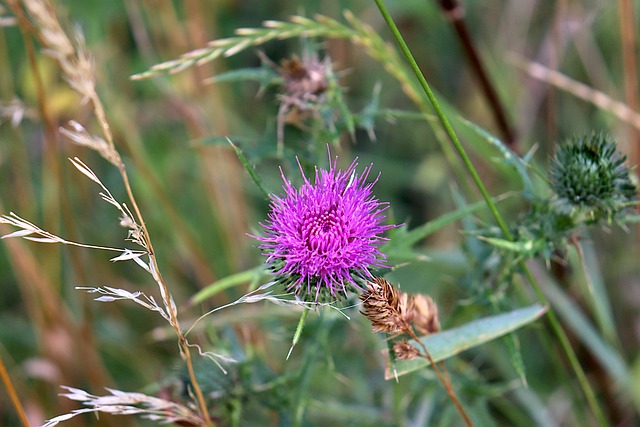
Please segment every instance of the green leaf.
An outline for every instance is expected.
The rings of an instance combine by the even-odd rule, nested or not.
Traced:
[[[198,304],[222,291],[237,285],[240,285],[249,282],[257,281],[264,272],[264,266],[261,266],[225,277],[210,284],[201,290],[192,297],[190,301],[190,305]]]
[[[528,383],[526,376],[526,371],[520,348],[520,342],[516,334],[512,334],[505,335],[504,340],[510,359],[512,366],[521,380],[522,384],[526,387]]]
[[[238,82],[239,81],[256,81],[261,85],[261,90],[266,87],[277,84],[281,81],[278,74],[269,67],[264,66],[259,68],[246,68],[233,70],[225,72],[209,78],[204,83]]]
[[[401,253],[406,253],[408,249],[429,235],[450,224],[471,214],[486,208],[486,203],[482,202],[479,202],[469,205],[443,215],[436,219],[414,228],[409,231],[404,227],[398,229],[392,237],[391,241],[382,247],[382,251],[389,256],[393,256],[396,252]]]
[[[545,242],[544,240],[534,240],[512,241],[499,238],[493,238],[482,236],[478,236],[479,239],[488,243],[500,249],[502,249],[520,254],[531,255],[544,248]]]
[[[505,313],[480,319],[459,327],[421,338],[424,344],[435,362],[449,358],[463,351],[485,343],[509,333],[534,321],[543,315],[548,308],[539,304],[534,305]],[[391,379],[430,366],[430,362],[422,357],[411,360],[395,360],[396,368],[391,370],[389,360],[387,360],[387,368],[385,374],[385,379]],[[410,342],[420,348],[412,339]]]
[[[349,109],[343,96],[343,91],[336,79],[335,75],[331,74],[329,77],[329,88],[328,92],[330,97],[330,103],[338,107],[340,115],[349,134],[352,139],[355,139],[355,121],[353,115]]]
[[[269,195],[270,193],[266,187],[263,181],[255,169],[250,163],[240,148],[235,145],[231,140],[228,140],[229,143],[233,148],[236,154],[243,165],[253,180],[254,182],[264,195],[266,199],[269,199]]]
[[[482,128],[471,122],[461,117],[459,117],[460,122],[466,126],[483,140],[498,150],[503,157],[506,164],[510,165],[514,169],[521,179],[523,184],[523,188],[526,194],[533,195],[535,194],[534,187],[530,179],[527,168],[529,166],[525,160],[518,156],[511,150],[499,139]]]
[[[546,280],[541,280],[540,285],[556,313],[563,319],[567,326],[577,337],[600,363],[607,372],[624,390],[633,401],[637,412],[640,413],[640,390],[633,384],[631,372],[622,355],[611,346],[607,344],[575,302],[566,295],[549,276]]]
[[[587,284],[587,292],[585,292],[585,296],[590,302],[594,315],[602,334],[610,344],[617,345],[619,341],[616,330],[612,307],[607,291],[605,281],[602,274],[594,244],[587,239],[579,243],[582,250],[582,254],[580,263],[584,271],[584,277]]]

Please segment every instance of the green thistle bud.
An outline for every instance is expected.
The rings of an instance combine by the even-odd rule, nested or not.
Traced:
[[[550,176],[552,189],[557,197],[555,204],[559,211],[571,214],[576,212],[585,213],[593,220],[606,219],[610,220],[612,216],[626,207],[635,198],[636,188],[631,179],[629,169],[625,164],[626,156],[617,151],[615,142],[606,133],[595,133],[575,137],[558,148],[552,162]]]

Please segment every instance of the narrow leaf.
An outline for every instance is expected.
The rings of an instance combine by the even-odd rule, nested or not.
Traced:
[[[234,274],[223,278],[205,287],[193,296],[190,301],[190,305],[198,304],[222,291],[237,285],[243,284],[247,282],[252,281],[264,271],[263,265],[255,268]]]
[[[0,238],[4,239],[6,238],[21,237],[25,237],[30,235],[34,233],[34,230],[19,230],[6,235],[5,235]]]
[[[228,139],[229,144],[232,146],[236,154],[243,165],[253,180],[254,182],[268,200],[270,192],[266,188],[262,180],[256,171],[254,167],[250,164],[248,160],[240,148],[235,145],[232,141]]]
[[[528,165],[522,158],[518,156],[499,139],[482,128],[471,122],[460,117],[460,122],[464,124],[477,135],[491,145],[498,149],[498,150],[503,157],[506,164],[510,165],[517,173],[521,179],[523,184],[523,188],[526,193],[531,195],[535,194],[533,185],[529,177],[527,169]]]
[[[61,243],[61,240],[59,240],[47,237],[35,237],[26,236],[22,237],[26,240],[29,240],[34,242],[43,243]]]
[[[463,351],[480,345],[504,335],[533,322],[544,314],[548,309],[538,303],[528,307],[501,314],[480,319],[459,327],[421,338],[435,362],[449,358]],[[385,376],[386,380],[431,366],[428,360],[417,358],[412,360],[395,360],[395,370],[390,369],[388,360]],[[415,341],[410,341],[415,345]]]
[[[640,412],[640,391],[633,383],[630,370],[621,354],[612,347],[606,343],[577,305],[559,289],[551,278],[539,282],[556,313],[563,319],[567,326],[589,350],[611,377],[628,393],[635,405],[636,411]]]
[[[486,208],[486,202],[479,202],[469,205],[443,215],[436,219],[414,228],[407,232],[405,226],[396,232],[403,233],[392,239],[388,244],[383,247],[383,251],[387,254],[391,254],[397,250],[405,249],[414,245],[431,234],[450,224],[463,218],[471,214]],[[503,200],[498,198],[496,201]]]
[[[544,242],[536,240],[530,240],[518,241],[516,242],[499,238],[493,238],[481,236],[478,236],[479,239],[488,243],[498,248],[507,250],[509,251],[527,255],[535,253],[539,249],[544,248]]]
[[[262,89],[263,88],[278,83],[278,74],[269,67],[264,66],[259,68],[246,68],[228,71],[209,78],[205,80],[205,83],[237,82],[250,80],[259,82]]]

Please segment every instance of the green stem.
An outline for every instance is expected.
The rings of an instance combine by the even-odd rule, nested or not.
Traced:
[[[477,187],[506,239],[513,240],[513,235],[498,210],[456,134],[451,124],[446,116],[413,56],[384,4],[382,0],[374,0],[399,46],[409,63],[437,116]],[[609,426],[598,403],[593,390],[590,385],[566,334],[553,310],[549,309],[547,313],[548,320],[562,347],[577,377],[591,409],[602,426]],[[545,305],[549,305],[536,280],[524,262],[520,261],[519,266],[530,283],[539,301]]]

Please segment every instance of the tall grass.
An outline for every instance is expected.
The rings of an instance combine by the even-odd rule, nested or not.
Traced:
[[[636,164],[637,88],[634,84],[632,2],[582,4],[497,1],[482,4],[347,2],[340,6],[310,2],[273,4],[230,2],[80,2],[53,4],[43,0],[9,0],[1,11],[0,78],[0,214],[2,288],[0,342],[0,425],[247,425],[635,425],[640,414],[640,392],[637,387],[637,262],[633,184],[625,165]],[[294,287],[296,270],[288,278],[251,236],[262,237],[276,196],[284,197],[282,175],[296,188],[314,184],[315,170],[331,170],[334,154],[344,171],[356,156],[369,170],[376,200],[387,202],[385,243],[378,246],[390,268],[370,267],[371,276],[351,269],[354,288],[331,296]],[[580,202],[563,196],[565,181],[592,192]],[[574,172],[595,159],[599,173]],[[599,179],[609,172],[613,178],[612,192]],[[345,188],[359,185],[354,174]]]

